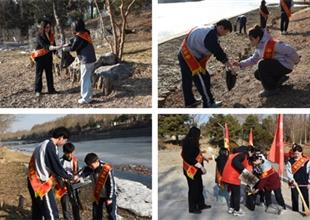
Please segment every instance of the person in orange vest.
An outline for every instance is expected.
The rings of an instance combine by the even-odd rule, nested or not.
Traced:
[[[290,159],[286,166],[286,171],[289,182],[289,184],[291,187],[292,211],[298,212],[299,210],[299,204],[298,200],[299,195],[295,185],[299,186],[302,194],[307,205],[309,208],[309,199],[310,177],[310,163],[308,158],[303,156],[303,150],[301,146],[300,145],[296,145],[293,149],[294,153],[294,157]],[[304,212],[304,208],[303,206],[303,210]]]
[[[228,159],[229,153],[228,149],[223,147],[221,148],[220,148],[218,157],[215,159],[216,165],[216,183],[220,185],[222,185],[222,176],[225,165]]]
[[[194,98],[192,87],[193,80],[198,91],[202,97],[203,105],[204,108],[210,108],[219,107],[215,101],[211,92],[211,85],[209,73],[206,68],[207,62],[212,55],[212,54],[222,63],[231,69],[232,67],[228,59],[228,57],[220,45],[218,38],[226,35],[232,31],[232,25],[230,21],[226,19],[222,19],[213,26],[203,26],[194,28],[188,33],[183,41],[180,49],[178,53],[178,58],[182,76],[182,85],[185,107],[190,107],[188,108],[196,107],[201,103]]]
[[[251,46],[255,47],[254,54],[250,57],[239,62],[235,62],[232,64],[241,68],[241,69],[258,64],[258,69],[254,72],[255,78],[261,82],[264,89],[258,94],[262,97],[267,97],[275,95],[279,93],[279,87],[290,78],[287,75],[293,71],[294,65],[298,65],[300,58],[296,51],[296,49],[289,45],[280,41],[274,40],[266,30],[257,25],[249,31],[249,38]]]
[[[202,209],[208,209],[212,206],[205,204],[203,193],[203,186],[202,175],[206,173],[203,162],[205,160],[200,150],[199,146],[200,130],[196,127],[192,127],[182,142],[182,151],[181,155],[183,160],[183,172],[187,180],[189,190],[188,191],[188,198],[189,212],[195,214],[200,214]]]
[[[71,26],[73,32],[75,36],[70,43],[65,45],[64,51],[76,51],[78,57],[80,62],[81,76],[81,97],[78,101],[79,104],[89,104],[92,100],[92,85],[91,81],[95,66],[96,56],[95,51],[90,33],[90,31],[86,29],[84,21],[81,18],[77,21],[73,22]]]
[[[281,16],[280,26],[281,34],[287,34],[287,33],[289,22],[290,17],[292,12],[291,13],[291,9],[293,6],[293,1],[291,0],[280,0]]]
[[[53,186],[55,182],[56,177],[60,177],[68,181],[76,181],[79,179],[78,176],[73,176],[68,174],[64,168],[63,168],[58,156],[58,147],[63,146],[67,141],[69,137],[69,131],[64,127],[58,127],[51,132],[51,139],[48,139],[39,144],[35,149],[33,153],[29,165],[27,182],[28,180],[28,189],[31,197],[32,203],[32,218],[37,220],[42,219],[59,219],[59,216],[53,190]]]
[[[35,86],[35,94],[38,98],[42,91],[42,79],[43,71],[45,71],[47,84],[48,94],[54,94],[58,92],[54,89],[53,71],[52,73],[53,63],[53,57],[52,52],[60,49],[63,45],[56,46],[54,34],[53,35],[51,22],[47,20],[43,20],[38,34],[36,40],[36,49],[32,52],[31,57],[35,61],[36,65]]]
[[[86,155],[84,161],[87,166],[83,168],[83,170],[80,176],[82,179],[90,176],[94,187],[93,197],[94,195],[95,202],[93,202],[93,208],[92,212],[94,220],[99,220],[103,218],[103,207],[105,205],[109,220],[116,220],[117,216],[116,197],[116,186],[113,173],[112,166],[109,164],[99,160],[98,156],[94,153],[90,153]]]
[[[266,28],[267,21],[268,19],[269,13],[268,9],[266,5],[266,1],[264,0],[262,0],[261,3],[259,11],[260,13],[260,25],[262,28]]]
[[[75,150],[75,146],[71,143],[67,143],[63,145],[63,155],[60,159],[61,164],[68,174],[74,176],[74,175],[78,175],[78,167],[79,169],[78,162],[78,158],[73,155],[73,154]],[[63,215],[64,220],[70,220],[74,219],[75,220],[79,220],[80,218],[79,207],[70,202],[70,199],[68,193],[66,193],[61,196],[61,203]],[[76,197],[78,197],[78,192],[76,189],[74,192]],[[71,205],[72,209],[70,207]]]
[[[265,212],[270,212],[272,201],[271,197],[271,193],[273,190],[277,202],[281,207],[282,208],[278,210],[278,214],[279,214],[285,210],[286,210],[286,206],[282,195],[281,188],[280,176],[279,175],[274,169],[269,161],[263,157],[254,155],[254,156],[250,157],[250,160],[253,165],[261,171],[259,175],[259,181],[255,188],[259,191],[264,191],[265,203],[266,207]]]
[[[228,189],[231,193],[230,198],[230,206],[228,210],[228,214],[232,214],[235,216],[243,216],[244,212],[240,208],[240,189],[241,181],[239,177],[243,174],[248,174],[252,172],[252,167],[249,162],[249,157],[254,155],[254,148],[251,146],[241,146],[235,149],[229,156],[224,168],[222,176],[222,182],[226,184]]]

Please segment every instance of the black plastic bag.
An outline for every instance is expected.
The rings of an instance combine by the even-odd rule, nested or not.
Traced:
[[[227,88],[229,91],[233,88],[234,88],[234,87],[236,83],[236,74],[235,74],[230,70],[226,70],[225,76],[226,80],[226,84]]]
[[[69,52],[63,51],[62,53],[61,64],[61,68],[63,69],[68,67],[72,64],[75,59],[76,58],[72,56]]]

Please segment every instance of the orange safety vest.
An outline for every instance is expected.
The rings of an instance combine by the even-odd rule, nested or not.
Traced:
[[[31,55],[31,59],[34,60],[35,60],[35,58],[43,56],[49,53],[49,50],[44,48],[40,48],[42,49],[38,49],[32,52]],[[49,39],[50,45],[54,45],[55,41],[54,35],[52,32],[49,37]]]
[[[93,44],[92,39],[89,33],[87,32],[77,32],[76,35],[78,36],[89,43],[89,44]]]
[[[292,17],[291,16],[291,9],[289,8],[288,7],[284,0],[280,0],[280,4],[284,10],[288,18]]]
[[[192,75],[201,74],[199,73],[205,74],[206,72],[206,65],[211,55],[208,55],[198,61],[192,54],[189,49],[186,42],[187,42],[188,37],[191,32],[191,30],[187,35],[185,39],[183,41],[181,47],[181,52],[185,61],[190,69],[192,73]]]
[[[52,189],[54,178],[52,175],[47,181],[41,181],[36,171],[34,156],[33,154],[29,163],[28,176],[29,179],[34,192],[36,197],[39,196],[41,199]]]
[[[194,177],[198,170],[198,168],[196,168],[196,167],[189,164],[183,159],[183,169],[184,169],[186,173],[189,178],[194,179]],[[197,155],[197,157],[195,158],[198,163],[202,163],[204,158],[201,152]],[[181,155],[182,157],[182,152]]]
[[[65,193],[67,193],[67,189],[64,185],[64,187],[61,187],[60,183],[58,181],[55,186],[55,197],[58,199],[62,198]],[[74,156],[72,156],[72,160],[73,166],[72,165],[73,171],[73,175],[77,175],[78,171],[78,158]]]
[[[270,39],[267,43],[265,47],[263,55],[263,59],[272,59],[274,54],[275,48],[277,41],[273,40],[275,39]]]
[[[110,164],[106,163],[103,166],[102,170],[99,175],[95,186],[94,193],[94,197],[96,202],[98,202],[100,198],[100,194],[105,184],[108,177],[108,173],[112,170],[112,166]]]
[[[241,184],[241,180],[239,179],[240,173],[233,167],[232,162],[235,157],[241,153],[230,154],[224,168],[222,175],[222,182],[223,182],[235,185],[239,185]],[[250,171],[252,171],[252,166],[250,165],[248,160],[247,157],[246,158],[242,163],[245,168]]]
[[[301,158],[294,163],[291,168],[292,169],[292,173],[295,174],[300,168],[304,166],[304,164],[309,160],[307,159],[309,158],[303,157]]]
[[[260,179],[262,179],[266,178],[270,176],[276,172],[273,168],[272,168],[268,170],[263,172],[260,176]]]

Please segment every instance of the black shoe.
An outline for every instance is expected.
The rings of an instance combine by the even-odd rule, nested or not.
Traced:
[[[193,103],[190,104],[185,106],[187,108],[195,108],[201,104],[201,100],[194,100]]]
[[[207,209],[211,208],[211,205],[203,204],[205,205],[203,205],[198,208],[202,209],[200,210]]]
[[[197,209],[193,209],[195,210],[189,210],[189,213],[198,214],[202,213],[201,212],[201,210]]]
[[[55,90],[51,90],[53,91],[49,91],[48,94],[58,94],[59,92]]]
[[[288,79],[289,81],[289,76],[285,75],[281,77],[277,83],[278,88],[279,87],[283,85],[282,84],[286,82]]]

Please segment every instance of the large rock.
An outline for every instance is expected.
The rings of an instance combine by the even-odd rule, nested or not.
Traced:
[[[103,95],[107,96],[108,95],[112,92],[113,86],[114,86],[120,83],[120,81],[128,78],[132,76],[133,72],[133,69],[129,64],[125,63],[118,63],[118,64],[107,66],[102,66],[95,70],[94,77],[94,86],[98,89],[102,89],[103,91]]]
[[[97,60],[95,64],[95,69],[96,69],[101,66],[112,65],[116,64],[117,62],[118,64],[118,59],[116,55],[113,53],[107,53],[102,56],[100,56]]]
[[[138,182],[131,181],[117,178],[115,178],[115,180],[117,188],[117,204],[119,208],[125,209],[137,215],[137,216],[146,217],[152,217],[152,191],[144,185]]]

